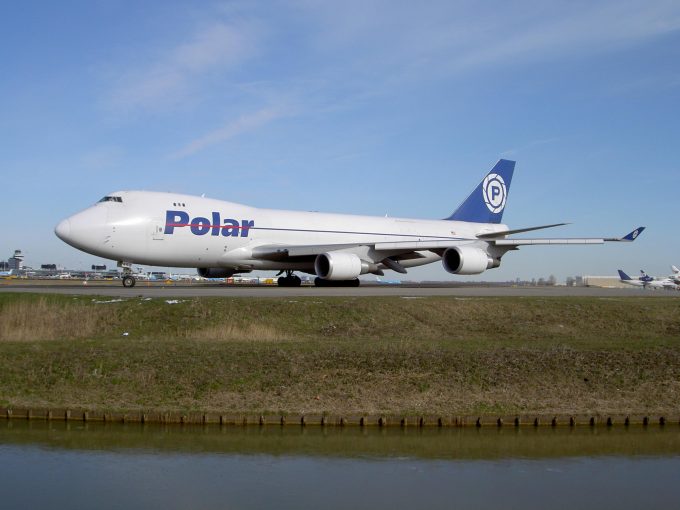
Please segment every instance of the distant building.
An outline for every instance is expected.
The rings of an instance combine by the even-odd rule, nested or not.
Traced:
[[[620,281],[619,277],[615,276],[596,276],[584,275],[582,278],[584,286],[598,287],[631,288],[631,286],[625,284]]]
[[[14,255],[8,259],[8,269],[11,270],[20,271],[23,267],[23,261],[24,257],[21,250],[15,250]]]

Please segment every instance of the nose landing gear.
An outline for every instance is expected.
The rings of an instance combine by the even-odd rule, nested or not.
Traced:
[[[299,287],[301,284],[301,280],[298,276],[294,275],[292,270],[285,270],[286,276],[280,276],[277,281],[279,287]]]
[[[130,288],[134,287],[136,283],[136,279],[134,277],[132,272],[131,263],[122,261],[119,261],[117,265],[122,268],[123,274],[122,283],[123,287]]]

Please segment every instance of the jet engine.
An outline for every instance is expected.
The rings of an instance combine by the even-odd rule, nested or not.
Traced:
[[[227,268],[197,268],[198,275],[204,278],[228,278],[234,275],[236,272],[235,270]]]
[[[442,263],[445,270],[450,273],[465,275],[479,274],[492,267],[497,267],[492,258],[483,250],[479,248],[466,246],[454,247],[446,249],[442,257]]]
[[[348,280],[356,278],[361,274],[368,273],[377,270],[377,265],[363,260],[357,255],[352,253],[336,252],[328,252],[317,255],[314,266],[317,276],[323,279],[330,280]]]

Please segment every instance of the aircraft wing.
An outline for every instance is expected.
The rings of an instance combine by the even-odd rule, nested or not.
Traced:
[[[645,227],[639,227],[621,238],[548,238],[526,239],[492,239],[487,241],[497,246],[510,246],[537,245],[575,245],[602,244],[606,242],[632,242],[644,231]]]
[[[295,257],[314,256],[325,252],[353,248],[367,244],[353,243],[351,244],[335,244],[313,245],[264,245],[258,246],[252,249],[252,256],[255,258],[269,260],[284,260],[290,257]]]
[[[253,248],[251,255],[255,258],[269,260],[285,260],[292,257],[307,257],[314,256],[327,252],[355,248],[365,246],[373,249],[378,252],[387,252],[394,254],[422,251],[429,251],[444,250],[450,247],[459,246],[461,242],[472,241],[477,239],[457,239],[459,240],[431,240],[353,243],[309,245],[263,245]],[[528,245],[578,245],[601,244],[608,242],[633,242],[646,227],[639,227],[625,236],[618,238],[548,238],[526,239],[497,239],[495,236],[546,228],[563,224],[555,224],[490,234],[485,234],[478,236],[477,240],[482,240],[490,244],[501,247],[514,247]]]
[[[497,235],[506,235],[510,233],[522,232],[546,228],[564,224],[556,224],[502,232],[481,235],[476,238],[497,246],[547,245],[558,245],[571,244],[575,245],[584,244],[602,244],[606,242],[633,242],[646,227],[639,227],[625,236],[618,238],[548,238],[526,239],[497,239]],[[437,250],[460,245],[462,241],[470,241],[473,239],[463,239],[459,240],[449,240],[390,242],[378,242],[373,245],[376,250],[383,250],[387,251],[398,250]]]

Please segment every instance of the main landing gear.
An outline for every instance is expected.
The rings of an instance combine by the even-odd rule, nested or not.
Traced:
[[[328,280],[317,277],[314,281],[315,286],[320,287],[357,287],[360,285],[360,281],[358,278],[351,280]]]
[[[279,287],[299,287],[302,282],[298,276],[294,275],[292,270],[287,270],[285,276],[280,276],[277,281]]]
[[[129,275],[124,275],[122,279],[122,283],[124,287],[129,288],[134,287],[136,283],[136,279],[133,276]]]

